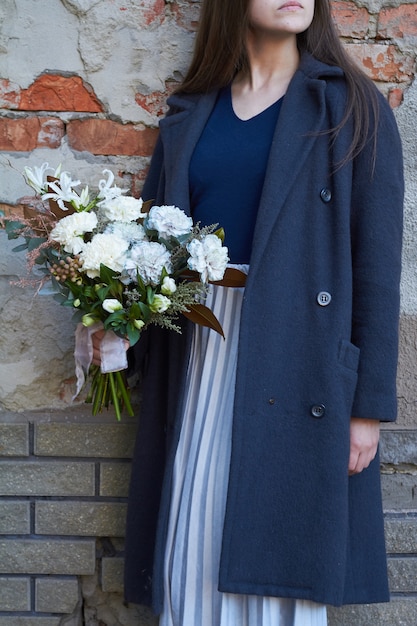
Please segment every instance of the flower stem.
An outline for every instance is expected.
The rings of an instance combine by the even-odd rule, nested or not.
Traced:
[[[121,419],[121,417],[119,401],[114,378],[112,371],[108,375],[110,383],[112,401],[113,403],[117,419],[119,422]]]

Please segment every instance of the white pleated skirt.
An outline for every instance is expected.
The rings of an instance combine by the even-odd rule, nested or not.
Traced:
[[[164,605],[159,624],[163,626],[327,626],[326,607],[309,601],[222,593],[217,590],[222,535],[230,461],[232,416],[240,314],[244,289],[212,286],[206,302],[222,324],[226,340],[215,332],[200,326],[195,326],[188,371],[187,391],[185,395],[183,423],[175,461],[169,523],[164,566]],[[248,266],[234,266],[246,271]]]

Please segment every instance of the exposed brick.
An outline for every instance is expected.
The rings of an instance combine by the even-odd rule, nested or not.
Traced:
[[[381,38],[392,38],[417,37],[417,4],[403,4],[397,7],[384,8],[380,10],[378,23],[377,36]]]
[[[19,105],[20,99],[20,87],[16,84],[7,79],[0,79],[0,108],[9,109],[17,109]]]
[[[359,38],[365,37],[368,31],[369,25],[369,14],[366,8],[360,8],[355,3],[348,0],[343,0],[337,1],[333,0],[331,3],[332,14],[336,24],[338,32],[341,36]]]
[[[16,578],[0,577],[0,611],[30,611],[30,578]]]
[[[415,598],[395,598],[389,603],[365,605],[349,605],[341,607],[328,607],[328,626],[414,626],[417,622],[417,603]]]
[[[417,593],[417,558],[413,557],[409,558],[396,558],[388,559],[388,568],[390,588],[391,592],[412,593]]]
[[[21,91],[19,106],[19,110],[36,111],[62,111],[93,112],[101,112],[103,108],[91,88],[86,85],[80,77],[76,76],[66,77],[58,75],[48,74],[44,74],[38,78],[29,88]]]
[[[139,6],[143,7],[144,11],[144,16],[143,20],[145,25],[149,25],[155,22],[162,23],[165,13],[165,0],[140,0]]]
[[[396,553],[401,554],[408,554],[417,553],[417,517],[413,517],[411,518],[399,518],[385,519],[385,531],[387,552],[392,554]]]
[[[402,89],[400,88],[393,88],[389,90],[388,95],[388,101],[392,109],[396,108],[402,104],[404,97],[404,93]]]
[[[68,535],[110,537],[125,536],[126,505],[121,503],[77,502],[56,502],[38,501],[35,507],[35,533],[42,535]]]
[[[27,423],[23,424],[12,423],[10,424],[5,423],[0,425],[0,456],[20,456],[24,457],[29,455],[29,427]],[[8,207],[16,211],[17,207]],[[0,205],[0,210],[4,210],[2,205]]]
[[[13,574],[79,575],[92,575],[95,570],[95,542],[91,540],[81,540],[77,541],[40,539],[36,540],[23,540],[5,539],[0,541],[0,573]]]
[[[56,461],[52,462],[34,461],[27,462],[23,461],[19,462],[5,461],[2,465],[1,474],[0,495],[77,496],[83,496],[94,495],[95,483],[94,475],[95,469],[93,463],[71,462],[62,462]]]
[[[416,465],[417,472],[417,430],[381,430],[380,447],[380,459],[383,464],[391,464],[398,465],[401,463],[406,463],[412,465]]]
[[[29,617],[25,615],[24,617],[11,617],[10,615],[6,617],[0,617],[0,626],[60,626],[61,621],[61,617]]]
[[[124,559],[118,557],[108,558],[106,557],[102,559],[102,589],[104,592],[108,592],[123,593],[124,566]]]
[[[133,450],[136,428],[135,424],[98,424],[39,423],[35,425],[35,454],[42,456],[90,457],[131,458]]]
[[[0,151],[31,151],[38,147],[56,148],[59,147],[61,140],[64,135],[64,125],[62,121],[56,118],[35,117],[12,119],[11,118],[0,118]]]
[[[2,500],[0,503],[0,534],[30,534],[30,502],[15,502]]]
[[[187,30],[192,32],[196,31],[198,26],[201,6],[200,3],[192,2],[191,3],[187,0],[179,0],[169,5],[175,17],[177,24]]]
[[[135,99],[138,105],[152,115],[157,117],[161,117],[167,112],[168,108],[166,102],[167,98],[174,90],[178,86],[178,82],[170,81],[166,81],[165,84],[166,89],[162,91],[153,92],[147,95],[136,93]]]
[[[100,496],[126,497],[128,495],[129,481],[131,470],[130,464],[120,463],[102,463],[100,466]]]
[[[394,471],[387,473],[384,471],[381,476],[381,483],[384,506],[385,510],[399,510],[403,509],[408,510],[417,508],[417,473],[406,473],[406,471]]]
[[[158,134],[158,129],[144,127],[140,125],[128,124],[123,125],[110,120],[87,119],[85,120],[74,120],[68,123],[67,130],[70,145],[74,150],[90,152],[97,155],[151,156]]]
[[[392,45],[365,43],[349,43],[345,45],[346,49],[372,79],[377,81],[394,82],[405,82],[411,80],[414,74],[414,68],[415,62],[413,57],[401,53]]]
[[[52,613],[73,613],[79,599],[79,593],[78,582],[76,578],[69,579],[55,578],[47,577],[49,578],[38,578],[35,582],[35,609],[37,612]]]

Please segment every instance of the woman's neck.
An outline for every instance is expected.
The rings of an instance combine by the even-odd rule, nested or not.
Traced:
[[[247,46],[249,69],[245,74],[239,74],[235,79],[232,86],[232,99],[235,112],[241,119],[248,119],[262,111],[283,96],[286,92],[289,84],[299,64],[299,54],[295,37],[276,38],[272,37],[256,37],[250,34],[248,38]]]

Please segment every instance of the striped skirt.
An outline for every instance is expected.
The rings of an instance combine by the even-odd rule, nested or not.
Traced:
[[[195,327],[191,354],[188,369],[188,381],[184,404],[183,424],[175,461],[167,542],[165,556],[164,585],[164,608],[159,622],[160,626],[327,626],[326,607],[309,601],[222,593],[217,588],[223,525],[230,460],[232,419],[240,314],[244,289],[212,286],[206,302],[222,324],[226,340],[216,333],[200,326]],[[248,266],[236,266],[244,271]]]

